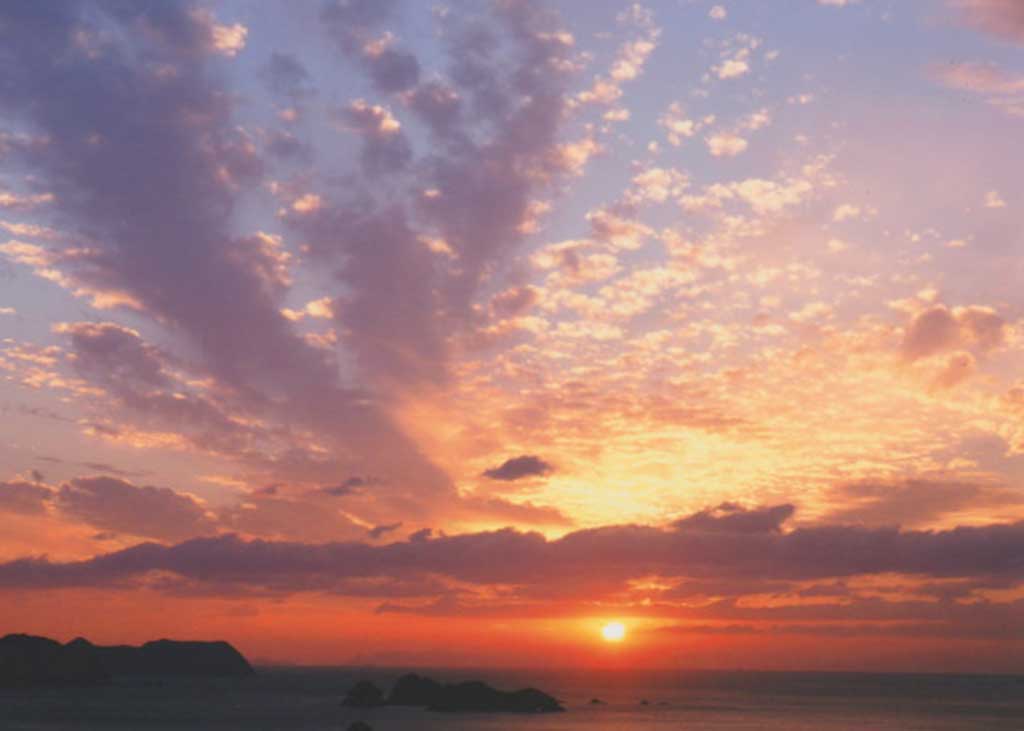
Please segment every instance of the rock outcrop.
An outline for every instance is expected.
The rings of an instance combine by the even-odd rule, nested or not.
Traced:
[[[480,681],[472,681],[463,683],[443,685],[438,696],[427,706],[428,710],[448,712],[494,712],[539,713],[559,712],[565,710],[555,698],[537,689],[531,688],[514,691],[500,691]]]
[[[387,700],[388,705],[404,706],[427,707],[434,703],[443,690],[443,686],[435,680],[414,673],[405,675],[398,679]]]
[[[514,691],[502,691],[480,681],[446,684],[415,674],[407,674],[398,680],[386,700],[377,686],[365,680],[359,682],[350,690],[343,701],[344,706],[366,708],[384,705],[421,707],[431,711],[446,712],[487,712],[540,713],[557,712],[565,710],[555,698],[537,689],[531,688]]]

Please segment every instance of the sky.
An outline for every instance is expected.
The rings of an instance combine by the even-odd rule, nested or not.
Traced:
[[[1017,0],[437,0],[148,2],[7,0],[0,10],[0,631],[128,643],[160,637],[228,639],[257,662],[437,665],[1024,671],[1024,190],[1024,6]],[[613,620],[627,628],[622,642],[603,642],[600,629]]]

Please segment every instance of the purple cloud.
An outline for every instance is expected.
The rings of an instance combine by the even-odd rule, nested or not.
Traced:
[[[959,511],[968,511],[983,508],[1005,508],[1024,505],[1024,496],[1014,489],[999,485],[961,481],[937,480],[907,480],[892,482],[861,481],[838,486],[830,492],[830,503],[834,506],[825,517],[826,521],[834,523],[855,523],[869,525],[901,525],[909,527],[924,525]]]
[[[47,505],[53,497],[53,493],[49,488],[36,484],[20,481],[0,482],[0,512],[5,512],[26,515],[45,515]]]
[[[424,532],[406,541],[379,546],[354,542],[314,544],[287,542],[245,541],[231,535],[190,540],[171,546],[146,544],[77,562],[59,563],[43,559],[13,561],[0,565],[0,585],[10,588],[101,584],[141,579],[151,571],[170,572],[190,581],[223,583],[225,592],[235,585],[258,587],[288,585],[297,590],[332,590],[338,581],[356,578],[438,576],[471,584],[554,588],[570,577],[597,572],[620,591],[629,580],[651,575],[671,579],[753,581],[803,581],[894,573],[934,579],[993,578],[1017,584],[1024,580],[1024,522],[933,531],[824,525],[787,531],[726,527],[700,520],[684,520],[668,528],[628,525],[581,530],[555,540],[513,530],[434,537]],[[771,508],[752,512],[756,516],[773,515]],[[790,506],[779,506],[776,514],[788,513]]]
[[[540,457],[533,455],[522,455],[507,460],[497,467],[486,470],[482,476],[495,480],[504,481],[513,481],[529,477],[543,476],[551,472],[554,468]]]
[[[681,530],[694,530],[712,532],[743,533],[779,533],[783,525],[795,512],[795,506],[788,504],[758,509],[747,509],[734,503],[723,503],[715,508],[704,510],[676,522],[675,526]]]
[[[954,0],[953,4],[961,10],[966,21],[970,24],[995,36],[1011,42],[1024,43],[1024,6],[1017,0]]]
[[[321,13],[321,19],[335,41],[345,54],[358,61],[366,71],[377,90],[386,93],[399,92],[415,86],[419,80],[420,68],[419,62],[413,54],[393,47],[390,36],[378,32],[382,23],[391,17],[397,4],[394,0],[338,0],[326,3]]]
[[[292,54],[288,53],[274,52],[262,70],[261,76],[270,91],[277,95],[297,101],[314,93],[311,85],[311,77],[305,66]]]
[[[94,290],[120,292],[196,356],[190,366],[216,382],[221,403],[191,399],[182,407],[185,425],[196,419],[214,428],[200,430],[212,444],[218,429],[231,440],[227,450],[263,468],[273,468],[282,457],[239,445],[237,414],[298,424],[340,445],[356,470],[386,445],[388,464],[406,476],[415,474],[422,492],[451,489],[446,478],[422,455],[359,386],[342,385],[336,355],[308,342],[281,313],[284,292],[277,255],[260,242],[232,231],[236,198],[261,180],[264,164],[233,118],[232,98],[211,67],[209,18],[184,3],[109,5],[69,2],[58,5],[15,2],[0,9],[2,104],[25,120],[46,143],[18,152],[19,158],[57,196],[62,227],[74,236],[74,246],[56,246],[57,263]],[[117,347],[133,383],[160,384],[153,352],[123,337],[115,344],[109,331],[85,344],[99,349],[83,353],[82,374],[105,383],[126,406],[146,417],[174,406],[161,397],[159,405],[138,389],[118,386],[112,378],[89,368],[87,355],[110,363]],[[306,462],[314,469],[318,459],[308,454]],[[278,438],[288,439],[287,430],[277,430]],[[61,87],[61,95],[41,91]]]
[[[192,497],[164,487],[139,486],[111,477],[77,478],[62,486],[54,501],[65,515],[104,531],[167,540],[176,540],[214,532],[214,522],[207,514],[207,510]]]

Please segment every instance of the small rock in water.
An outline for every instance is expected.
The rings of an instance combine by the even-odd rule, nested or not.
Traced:
[[[604,705],[605,703],[601,699],[597,698],[592,698],[590,702],[591,705]]]

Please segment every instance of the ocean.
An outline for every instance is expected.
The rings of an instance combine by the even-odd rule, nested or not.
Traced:
[[[362,711],[341,707],[340,699],[356,679],[372,679],[386,691],[404,670],[336,668],[260,668],[257,677],[238,680],[132,680],[96,688],[0,690],[0,730],[120,730],[175,729],[237,731],[344,731],[354,720],[365,720],[377,731],[719,731],[777,730],[786,731],[1024,730],[1024,676],[676,671],[526,671],[416,670],[441,680],[482,679],[504,690],[533,685],[563,700],[567,713],[533,716],[431,713],[417,709],[383,708]]]

